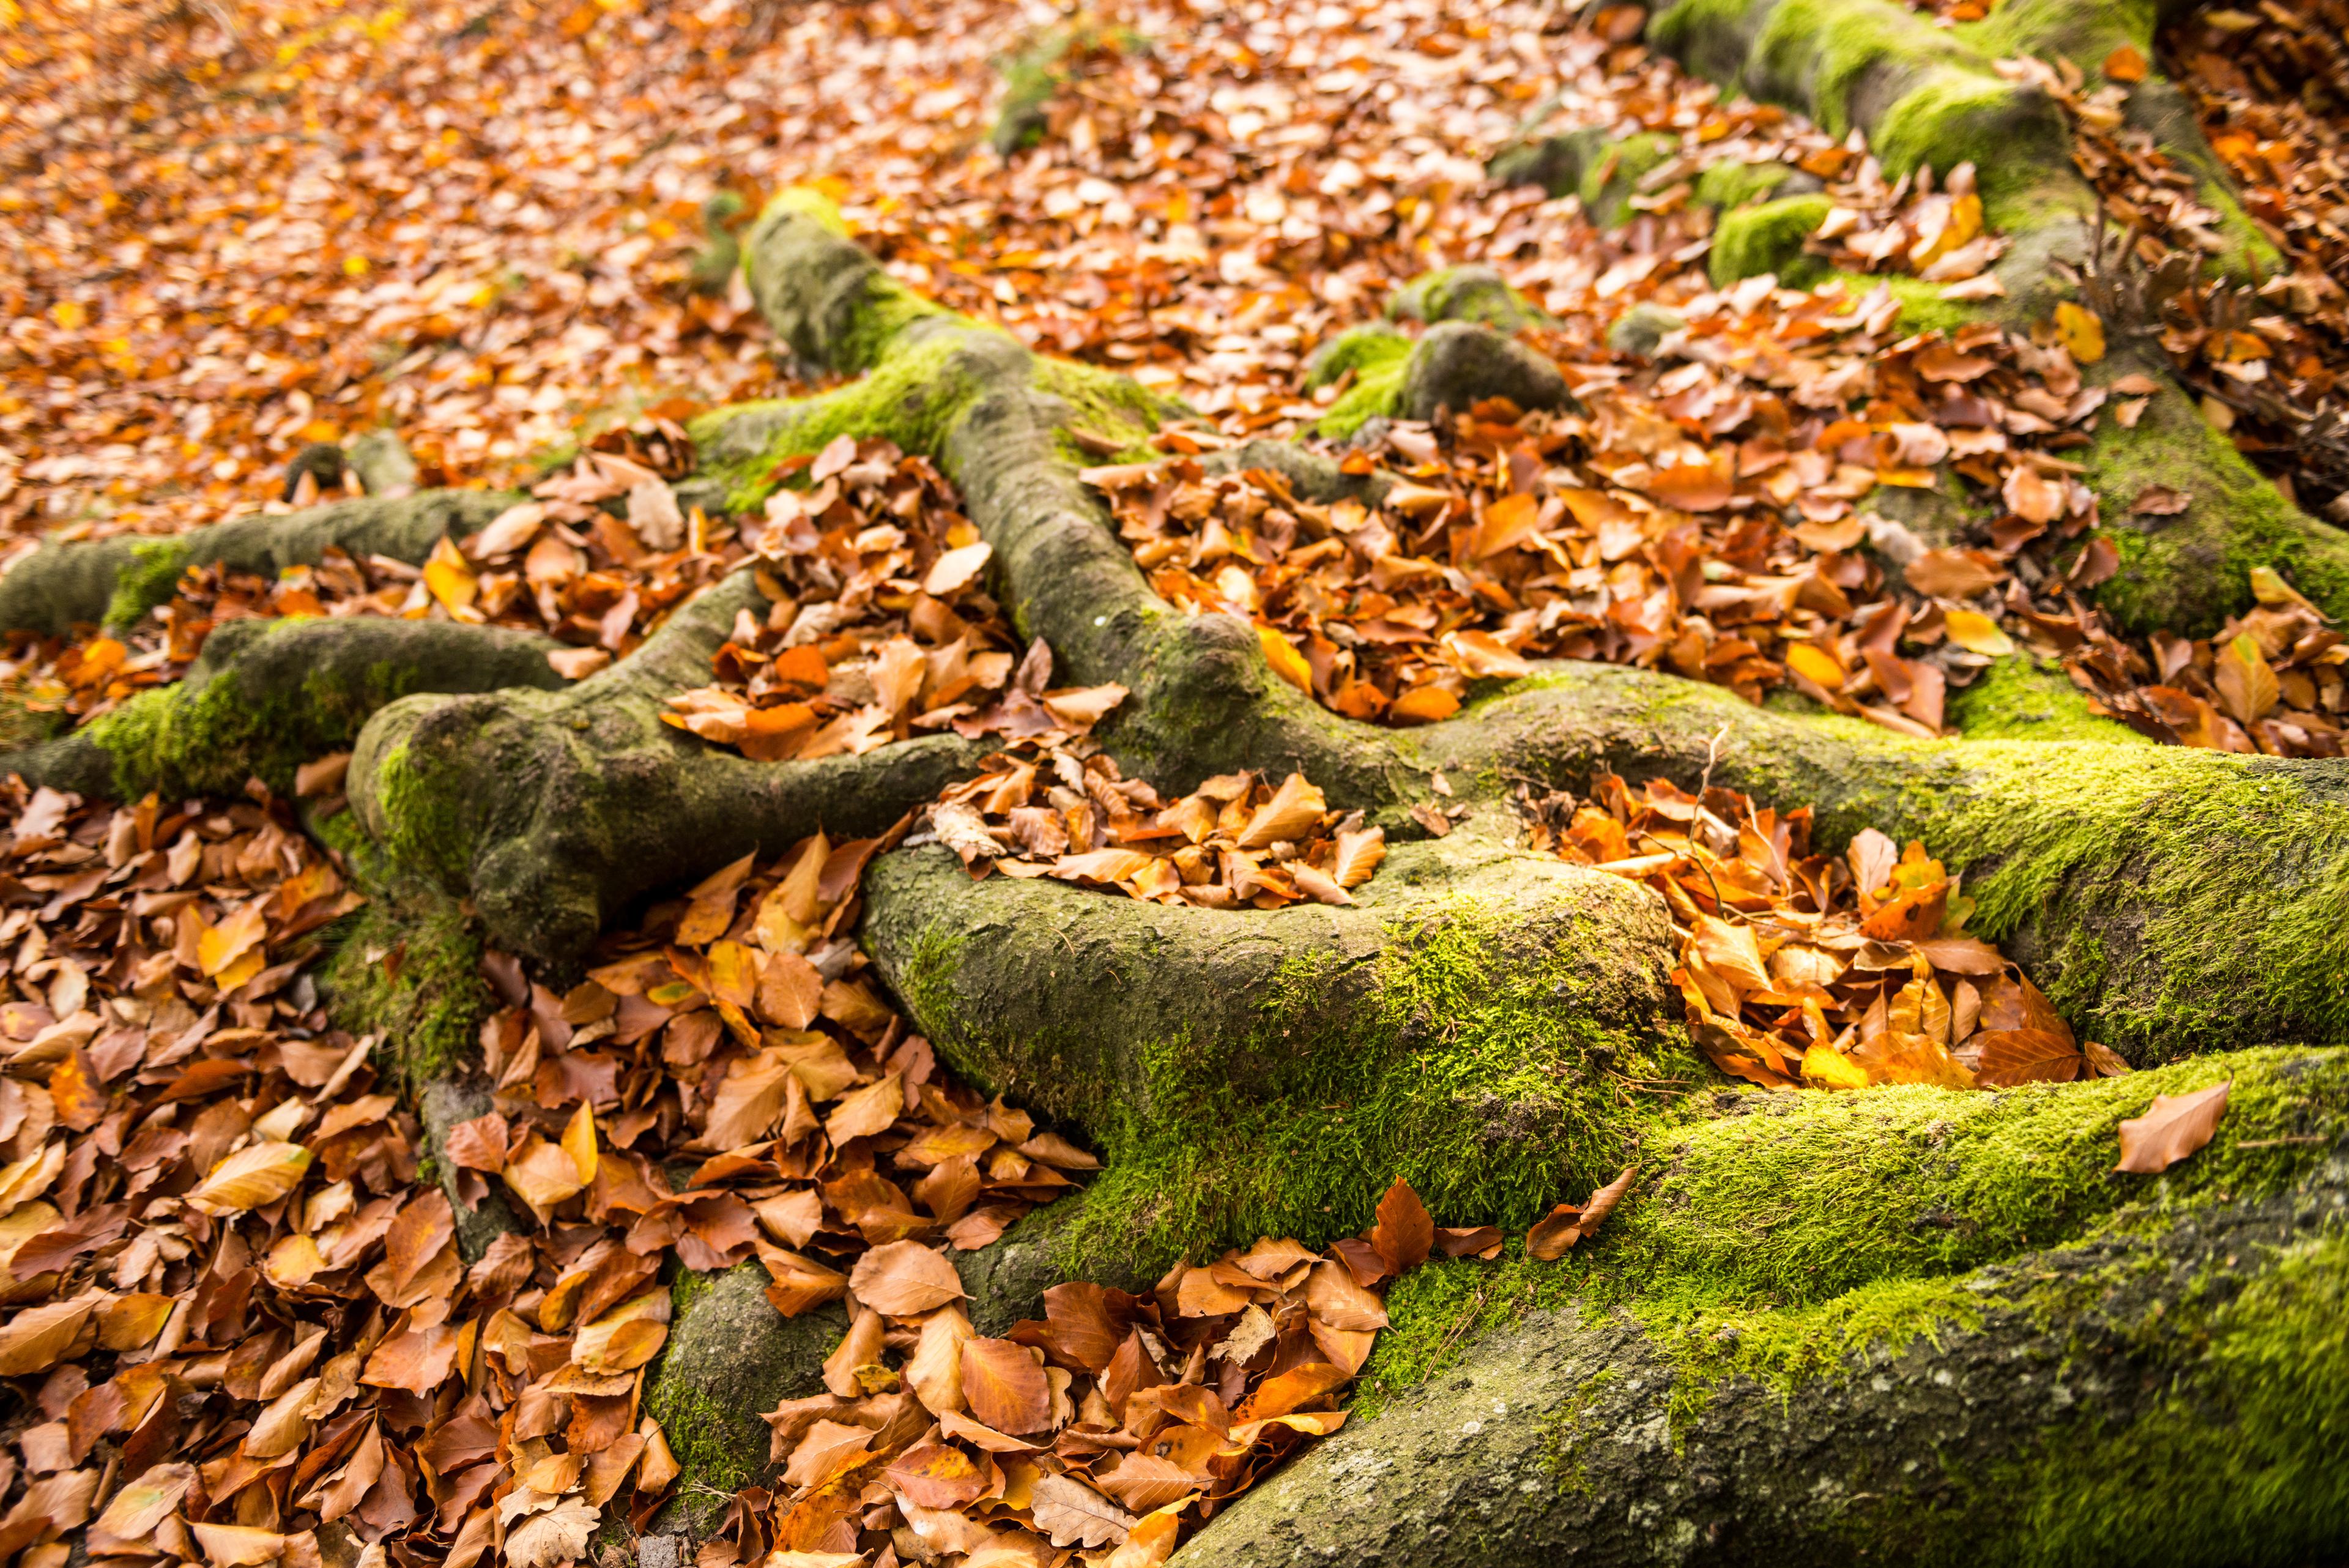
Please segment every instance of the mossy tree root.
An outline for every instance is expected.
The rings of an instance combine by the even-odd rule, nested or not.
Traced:
[[[561,645],[540,636],[456,623],[377,618],[232,620],[213,631],[183,681],[135,694],[111,712],[65,736],[0,757],[0,773],[18,773],[29,783],[129,800],[156,790],[173,797],[202,794],[234,795],[254,776],[280,794],[291,793],[301,763],[351,746],[369,715],[407,693],[559,688],[564,682],[546,658]]]
[[[1372,1564],[1550,1561],[1798,1565],[1861,1562],[2208,1564],[2321,1560],[2349,1544],[2349,1490],[2334,1460],[2349,1394],[2349,1059],[2326,1051],[2242,1053],[2130,1079],[1991,1096],[1911,1088],[1844,1098],[1726,1095],[1714,1116],[1657,1138],[1658,1160],[1595,1244],[1557,1263],[1435,1264],[1398,1287],[1388,1303],[1395,1325],[1365,1376],[1381,1410],[1311,1451],[1220,1517],[1174,1560],[1199,1568],[1327,1561]],[[2166,1178],[2110,1172],[2115,1122],[2150,1101],[2231,1075],[2236,1092],[2216,1142]]]
[[[1588,1189],[1613,1175],[1636,1148],[1645,1089],[1707,1077],[1688,1045],[1668,979],[1673,947],[1660,899],[1619,879],[1521,854],[1466,829],[1443,840],[1400,845],[1352,908],[1219,912],[1109,898],[1052,882],[996,877],[974,885],[953,857],[936,846],[893,852],[867,874],[864,941],[892,988],[957,1075],[1093,1138],[1109,1166],[1053,1244],[1066,1270],[1088,1278],[1118,1265],[1147,1272],[1266,1234],[1345,1233],[1368,1223],[1376,1195],[1400,1175],[1452,1223],[1530,1224],[1568,1188]]]
[[[700,594],[629,657],[562,691],[510,688],[460,695],[417,694],[388,704],[360,732],[347,780],[359,823],[403,872],[472,898],[492,944],[564,973],[632,898],[764,846],[776,849],[821,826],[841,837],[876,833],[976,765],[982,749],[951,735],[925,738],[856,756],[771,765],[717,749],[661,721],[665,697],[707,681],[710,658],[743,608],[763,613],[765,603],[746,569]]]
[[[182,571],[190,566],[217,565],[273,576],[289,566],[316,564],[331,545],[359,558],[375,554],[415,565],[422,563],[440,538],[468,535],[525,497],[516,493],[481,490],[436,490],[404,495],[363,497],[276,515],[255,514],[157,540],[124,535],[95,541],[47,542],[0,576],[0,631],[27,629],[61,637],[78,625],[127,626],[170,599]]]

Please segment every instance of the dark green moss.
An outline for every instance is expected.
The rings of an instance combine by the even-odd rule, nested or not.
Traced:
[[[460,901],[429,886],[405,882],[387,886],[369,876],[372,857],[356,862],[370,901],[338,931],[335,949],[320,978],[335,1022],[353,1033],[378,1035],[379,1054],[411,1096],[435,1079],[460,1075],[478,1057],[480,1027],[495,1005],[495,997],[481,972],[483,943],[479,922]]]

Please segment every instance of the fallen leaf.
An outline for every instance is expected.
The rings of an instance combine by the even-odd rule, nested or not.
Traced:
[[[2227,1106],[2231,1079],[2205,1089],[2178,1096],[2157,1095],[2149,1109],[2140,1116],[2121,1121],[2118,1127],[2120,1157],[2115,1171],[2142,1174],[2158,1174],[2192,1155],[2209,1142]]]

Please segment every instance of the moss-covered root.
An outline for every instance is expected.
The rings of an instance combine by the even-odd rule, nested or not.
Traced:
[[[507,687],[557,688],[564,683],[545,657],[560,645],[534,635],[444,622],[355,618],[231,621],[214,631],[182,682],[138,693],[111,712],[70,734],[0,757],[0,771],[19,773],[29,782],[128,800],[159,790],[167,795],[235,794],[254,776],[281,794],[290,793],[302,763],[351,746],[367,718],[388,702],[411,692],[475,691]]]
[[[1644,177],[1668,161],[1680,147],[1675,135],[1654,132],[1620,137],[1608,128],[1582,128],[1542,138],[1513,143],[1495,155],[1488,166],[1489,176],[1503,185],[1537,185],[1555,197],[1578,195],[1592,222],[1602,229],[1619,227],[1634,213],[1630,202]]]
[[[1660,900],[1619,880],[1509,852],[1466,827],[1444,840],[1397,846],[1354,907],[1224,912],[1141,903],[1051,883],[994,877],[974,885],[949,854],[934,846],[885,856],[867,876],[864,940],[894,991],[957,1073],[1096,1138],[1109,1164],[1059,1249],[1063,1264],[1086,1274],[1140,1256],[1153,1262],[1279,1233],[1327,1239],[1366,1224],[1369,1205],[1396,1176],[1407,1177],[1448,1223],[1528,1224],[1566,1189],[1619,1169],[1651,1111],[1698,1075],[1666,986],[1670,936]]]
[[[1996,1097],[1904,1090],[1784,1106],[1690,1131],[1589,1251],[1557,1264],[1437,1265],[1397,1288],[1372,1384],[1394,1350],[1464,1342],[1465,1354],[1421,1355],[1418,1382],[1252,1491],[1176,1556],[1188,1568],[1247,1568],[1302,1561],[1445,1565],[1507,1562],[1807,1563],[2285,1563],[2327,1560],[2349,1547],[2349,1488],[2336,1457],[2349,1432],[2349,1166],[2343,1161],[2344,1077],[2339,1055],[2268,1053],[2130,1080]],[[2112,1123],[2163,1089],[2217,1077],[2231,1070],[2240,1093],[2214,1145],[2163,1178],[2111,1174]],[[1968,1256],[2048,1230],[2058,1242],[1979,1267]]]
[[[717,1274],[678,1269],[670,1283],[676,1315],[670,1338],[648,1381],[646,1401],[684,1469],[672,1503],[658,1528],[705,1537],[736,1490],[770,1475],[771,1430],[758,1417],[784,1401],[823,1393],[823,1361],[835,1350],[849,1324],[844,1308],[833,1303],[785,1319],[765,1296],[770,1275],[755,1258]],[[1022,1217],[998,1241],[973,1252],[949,1252],[968,1296],[961,1304],[980,1335],[1001,1336],[1019,1322],[1044,1317],[1043,1292],[1074,1276],[1064,1267],[1061,1237],[1081,1200],[1074,1197]],[[1140,1293],[1157,1277],[1127,1267],[1093,1276],[1100,1282]]]
[[[508,492],[443,490],[407,495],[348,500],[279,515],[254,515],[199,528],[164,540],[120,536],[94,541],[48,542],[0,576],[0,631],[24,629],[65,636],[77,624],[129,625],[168,599],[186,566],[216,564],[273,576],[288,566],[316,563],[330,545],[358,557],[374,554],[420,564],[441,537],[469,535],[524,497]]]
[[[575,960],[602,927],[637,894],[710,870],[757,847],[775,851],[821,826],[838,837],[875,833],[976,765],[980,749],[950,735],[920,739],[855,756],[783,763],[760,763],[698,740],[660,721],[666,697],[708,681],[709,661],[741,609],[764,607],[747,570],[702,593],[629,658],[564,691],[534,691],[515,685],[466,695],[416,694],[388,705],[359,732],[347,784],[359,822],[398,870],[473,899],[490,940],[502,950],[558,965]]]
[[[823,1393],[822,1366],[848,1329],[847,1313],[833,1303],[785,1319],[766,1299],[769,1273],[755,1258],[718,1274],[679,1271],[670,1286],[676,1311],[669,1339],[647,1385],[645,1403],[683,1468],[676,1500],[661,1521],[663,1528],[701,1537],[710,1532],[736,1490],[769,1473],[771,1433],[760,1416],[785,1401]]]
[[[1593,772],[1609,768],[1635,779],[1661,773],[1693,786],[1702,775],[1783,806],[1815,805],[1819,842],[1837,848],[1863,826],[1921,842],[1963,875],[1963,892],[1978,901],[1970,929],[2002,942],[2080,1031],[2143,1063],[2252,1039],[2331,1044],[2349,1039],[2349,996],[2333,958],[2349,918],[2349,779],[2337,763],[2289,762],[2127,742],[1911,742],[1852,720],[1780,714],[1746,705],[1726,691],[1644,671],[1594,666],[1561,666],[1422,734],[1424,758],[1457,779],[1586,784]]]

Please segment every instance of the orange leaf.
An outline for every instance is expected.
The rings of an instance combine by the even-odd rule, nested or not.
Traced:
[[[2205,1147],[2214,1136],[2216,1127],[2227,1106],[2232,1080],[2224,1081],[2205,1090],[2177,1096],[2157,1095],[2150,1108],[2142,1116],[2118,1124],[2120,1156],[2116,1171],[2143,1174],[2158,1174]]]
[[[1371,1242],[1391,1272],[1399,1275],[1426,1261],[1433,1241],[1433,1223],[1423,1201],[1407,1181],[1398,1179],[1377,1205],[1377,1221],[1371,1234]]]
[[[1050,1425],[1051,1411],[1050,1390],[1040,1361],[1030,1348],[1004,1339],[973,1338],[962,1346],[962,1386],[972,1417],[987,1426],[1014,1435],[1040,1431]]]

